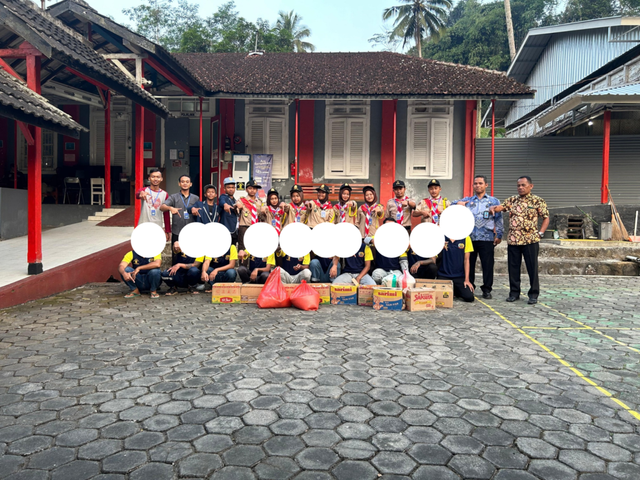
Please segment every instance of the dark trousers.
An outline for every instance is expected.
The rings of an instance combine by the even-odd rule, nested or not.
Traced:
[[[454,296],[462,299],[466,302],[472,302],[475,300],[474,291],[464,286],[464,277],[451,278],[439,276],[438,279],[451,280],[453,284]]]
[[[245,250],[244,239],[245,234],[249,227],[250,226],[239,226],[238,231],[238,251],[243,250]]]
[[[185,288],[191,287],[196,285],[199,283],[201,276],[201,270],[196,267],[192,267],[189,269],[180,268],[174,275],[170,275],[168,269],[161,273],[162,279],[168,287]]]
[[[424,265],[420,266],[415,274],[411,273],[412,276],[417,279],[436,279],[438,271],[438,267],[436,263],[430,263],[432,264]]]
[[[479,255],[482,268],[483,281],[483,285],[480,287],[483,293],[490,293],[492,290],[494,270],[494,253],[495,247],[492,241],[472,241],[474,250],[470,255],[470,264],[469,281],[475,286],[475,271],[476,261]]]
[[[173,248],[176,241],[177,243],[179,236],[180,235],[173,234],[172,232],[171,241],[172,263],[172,265],[173,265],[177,263],[177,253],[175,253],[174,248]]]
[[[245,266],[238,266],[236,270],[241,279],[242,283],[250,283],[250,279],[251,271]],[[265,284],[265,283],[271,272],[261,272],[253,283],[258,284]]]
[[[539,243],[534,243],[527,245],[508,245],[508,268],[509,274],[510,292],[509,296],[514,297],[518,297],[521,292],[521,266],[523,256],[530,281],[530,288],[528,292],[528,298],[537,299],[539,295],[538,260]]]

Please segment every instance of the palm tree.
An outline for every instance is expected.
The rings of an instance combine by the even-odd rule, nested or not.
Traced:
[[[303,40],[311,35],[311,30],[307,27],[301,24],[303,18],[292,10],[289,12],[279,11],[279,17],[276,23],[276,27],[281,30],[285,30],[291,33],[293,40],[293,45],[296,52],[301,53],[311,52],[315,51],[315,46],[312,44]]]
[[[421,41],[424,35],[428,35],[433,38],[438,38],[442,32],[445,26],[445,18],[452,5],[451,0],[398,0],[405,4],[393,6],[384,10],[383,15],[383,20],[388,20],[393,17],[396,17],[391,34],[397,38],[403,38],[403,48],[406,44],[409,39],[415,40],[416,48],[419,57],[422,57],[422,48]]]
[[[504,0],[505,9],[506,23],[511,62],[513,61],[516,55],[516,50],[514,34],[513,24],[511,11],[510,0]]]

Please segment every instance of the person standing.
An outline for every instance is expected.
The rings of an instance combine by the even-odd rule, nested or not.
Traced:
[[[236,186],[236,181],[231,177],[226,177],[223,182],[225,193],[220,196],[218,203],[219,208],[220,222],[227,227],[232,237],[232,244],[235,245],[238,240],[238,232],[239,224],[237,204],[234,197]]]
[[[363,191],[365,202],[358,210],[358,214],[356,223],[360,231],[362,237],[366,244],[369,245],[378,227],[383,223],[384,213],[384,207],[378,203],[377,195],[373,186],[368,185],[368,186],[363,187]]]
[[[190,193],[190,189],[192,185],[191,178],[187,175],[182,175],[179,179],[180,192],[173,194],[168,197],[159,209],[164,212],[170,211],[172,215],[172,222],[171,226],[172,238],[171,242],[173,246],[178,240],[179,235],[181,231],[187,224],[191,223],[195,220],[191,214],[192,207],[200,200],[197,196]],[[176,260],[174,252],[173,258],[174,264]]]
[[[307,201],[306,204],[308,213],[307,218],[307,225],[312,228],[321,223],[329,222],[330,223],[334,223],[334,211],[331,203],[329,200],[329,188],[324,184],[317,188],[316,187],[317,196],[317,200]]]
[[[541,198],[531,193],[534,186],[531,177],[523,176],[517,179],[517,187],[518,195],[507,198],[502,205],[491,207],[489,211],[493,214],[504,211],[509,212],[508,253],[508,264],[510,292],[506,302],[513,302],[519,299],[521,291],[521,266],[523,256],[530,281],[530,288],[528,292],[528,304],[532,305],[537,303],[539,292],[538,263],[539,242],[549,225],[550,220],[546,202]],[[543,219],[541,227],[538,228],[539,218]]]
[[[430,222],[438,225],[440,215],[451,203],[441,195],[441,186],[439,181],[433,178],[428,185],[429,197],[424,199],[418,204],[416,209],[413,213],[413,216],[417,217],[421,217],[421,223]]]
[[[503,235],[503,223],[502,214],[498,212],[494,215],[489,212],[491,207],[500,205],[500,201],[494,197],[486,194],[487,184],[487,178],[482,175],[476,175],[473,184],[475,195],[463,198],[452,203],[466,206],[472,213],[475,219],[474,228],[470,236],[473,244],[473,250],[470,254],[470,268],[469,279],[475,290],[475,267],[478,255],[482,266],[483,282],[481,287],[483,299],[492,299],[492,291],[494,268],[494,248],[501,243]]]
[[[256,195],[261,187],[253,179],[246,183],[246,190],[247,196],[240,199],[236,204],[239,214],[238,249],[238,256],[241,261],[245,255],[244,236],[249,227],[260,222],[259,216],[262,210],[262,201]]]
[[[163,179],[161,171],[156,168],[149,172],[148,180],[150,185],[138,191],[136,196],[141,200],[141,212],[139,224],[150,222],[159,225],[165,232],[167,242],[171,239],[171,225],[169,211],[160,212],[160,207],[168,197],[168,193],[161,189],[160,185]]]
[[[205,196],[204,201],[197,201],[191,211],[192,215],[195,215],[196,221],[205,224],[218,222],[219,212],[219,208],[217,200],[217,194],[216,187],[210,184],[205,186],[204,193]]]
[[[284,206],[285,208],[285,203],[280,201],[279,192],[274,188],[270,188],[267,194],[267,201],[266,206],[263,206],[259,216],[261,221],[272,225],[278,234],[280,235],[283,225],[283,221],[285,213]]]
[[[357,213],[357,202],[350,200],[352,188],[347,182],[340,187],[339,196],[339,200],[334,207],[334,211],[335,223],[349,223],[355,225]]]
[[[284,226],[288,225],[291,223],[306,223],[308,210],[306,205],[304,202],[303,190],[299,185],[295,184],[290,191],[291,203],[284,206],[285,213]]]
[[[404,182],[400,180],[396,180],[393,184],[394,198],[388,200],[385,211],[385,218],[394,218],[396,222],[404,227],[410,232],[411,228],[411,218],[412,212],[416,207],[416,202],[408,197],[406,194],[406,187]]]

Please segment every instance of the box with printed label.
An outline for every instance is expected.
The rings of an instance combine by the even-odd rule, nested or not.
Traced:
[[[376,285],[359,285],[358,290],[358,305],[363,306],[373,306],[373,289]]]
[[[420,279],[416,281],[416,288],[433,288],[436,292],[436,308],[453,308],[453,282],[450,280],[426,280]]]
[[[241,304],[255,304],[263,288],[263,285],[257,284],[248,283],[241,286]]]
[[[293,292],[299,285],[300,284],[283,284],[285,283],[282,284],[289,297]]]
[[[331,288],[331,284],[309,284],[310,287],[317,291],[320,297],[320,303],[321,305],[330,303]]]
[[[417,311],[436,310],[436,290],[429,288],[409,288],[404,291],[406,309],[409,311]]]
[[[331,285],[331,305],[357,305],[358,286],[353,285]]]
[[[237,304],[241,303],[241,283],[215,283],[212,288],[212,303],[217,304]]]
[[[377,310],[403,310],[403,296],[402,289],[398,288],[382,287],[374,287],[373,292],[373,308]]]

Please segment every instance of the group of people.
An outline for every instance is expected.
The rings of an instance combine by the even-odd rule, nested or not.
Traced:
[[[338,202],[334,204],[329,200],[330,189],[325,185],[317,186],[315,199],[305,200],[302,188],[294,184],[290,191],[290,203],[284,202],[278,191],[271,187],[264,203],[257,195],[261,187],[253,179],[245,184],[246,196],[235,199],[236,181],[231,177],[224,179],[224,192],[219,199],[214,185],[205,186],[203,200],[190,193],[191,179],[186,174],[179,178],[180,192],[169,195],[161,189],[162,173],[154,169],[149,176],[149,186],[136,193],[142,201],[140,222],[153,222],[164,228],[173,250],[172,267],[161,272],[161,257],[144,258],[131,251],[123,259],[119,268],[123,281],[131,288],[127,298],[138,296],[144,291],[149,291],[152,298],[159,298],[158,289],[163,281],[169,289],[166,295],[176,295],[181,288],[195,294],[210,289],[213,284],[221,282],[265,283],[272,269],[280,265],[282,283],[316,282],[343,285],[376,285],[390,274],[401,275],[407,271],[416,279],[447,279],[453,282],[455,296],[471,303],[474,299],[476,262],[479,256],[483,271],[482,295],[486,300],[492,298],[494,249],[502,240],[504,230],[501,211],[509,212],[508,255],[510,291],[507,301],[513,302],[520,297],[520,269],[523,256],[530,276],[529,304],[536,304],[539,291],[537,267],[538,243],[549,223],[548,211],[544,200],[532,194],[533,183],[529,176],[518,178],[518,194],[502,202],[486,194],[487,178],[479,174],[474,180],[474,195],[451,202],[442,196],[440,181],[433,179],[428,184],[429,196],[419,201],[409,198],[403,180],[393,182],[394,197],[382,205],[373,186],[363,187],[364,204],[351,199],[353,188],[346,182],[340,187]],[[254,257],[245,247],[244,237],[248,227],[260,222],[270,223],[279,234],[284,227],[295,222],[305,223],[312,228],[322,223],[351,223],[359,229],[362,237],[361,247],[355,255],[347,258],[324,258],[309,254],[301,258],[292,258],[279,249],[267,258]],[[375,231],[386,222],[396,222],[410,231],[413,217],[437,224],[444,210],[454,204],[465,205],[473,214],[475,221],[473,232],[465,239],[445,238],[445,248],[436,258],[422,258],[410,248],[399,257],[389,259],[375,249]],[[178,239],[181,229],[191,222],[219,222],[227,227],[232,237],[232,243],[226,254],[217,258],[191,258],[181,251]],[[538,230],[538,217],[543,219],[542,227]]]

